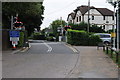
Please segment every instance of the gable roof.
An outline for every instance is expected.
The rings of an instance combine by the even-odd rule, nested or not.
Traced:
[[[78,7],[77,8],[78,11],[79,9],[82,14],[83,16],[88,10],[88,6],[83,5]],[[95,9],[95,7],[91,6],[90,9]]]
[[[96,8],[93,6],[91,6],[90,9],[95,9],[100,12],[103,16],[113,16],[114,12],[106,8]],[[88,6],[83,5],[78,7],[77,7],[76,11],[78,11],[79,10],[82,14],[83,16],[88,10]],[[75,10],[74,9],[74,11],[75,11]]]
[[[74,14],[73,12],[69,14],[67,19],[68,21],[69,16],[71,16],[73,20],[75,17],[75,12]]]
[[[114,14],[114,12],[106,8],[95,8],[104,16],[113,16]]]
[[[78,6],[74,11],[73,9],[74,13],[73,12],[69,14],[67,19],[68,21],[69,16],[71,16],[73,20],[74,18],[75,20],[75,17],[77,13],[77,11],[80,11],[83,16],[88,10],[88,6],[84,5],[80,5],[82,6]],[[93,6],[91,6],[90,9],[95,9],[99,12],[104,16],[113,16],[114,14],[114,12],[106,8],[96,8]]]

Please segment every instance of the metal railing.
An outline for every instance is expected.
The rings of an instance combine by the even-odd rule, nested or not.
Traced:
[[[112,45],[107,45],[103,44],[103,51],[113,59],[114,58],[116,60],[114,60],[118,65],[120,68],[120,52],[117,51],[112,48]]]

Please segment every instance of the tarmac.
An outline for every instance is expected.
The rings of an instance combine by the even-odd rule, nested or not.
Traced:
[[[75,66],[73,70],[70,71],[72,72],[68,73],[70,74],[65,77],[68,78],[118,78],[118,66],[111,60],[113,59],[108,58],[110,57],[106,55],[102,50],[102,49],[101,47],[98,51],[96,46],[73,46],[73,48],[77,50],[79,53],[79,58],[76,65]],[[3,51],[3,53],[9,53],[15,54],[15,53],[20,51],[22,49],[17,49],[19,50],[13,50]],[[22,51],[27,51],[28,48],[26,48]],[[6,55],[8,54],[4,54]]]

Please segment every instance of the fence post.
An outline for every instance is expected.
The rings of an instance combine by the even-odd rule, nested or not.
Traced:
[[[118,61],[119,55],[117,51],[116,56],[116,64]]]
[[[111,48],[111,58],[113,58],[113,50]]]
[[[105,45],[103,45],[103,51],[105,51]]]
[[[106,54],[108,54],[108,46],[106,46]]]

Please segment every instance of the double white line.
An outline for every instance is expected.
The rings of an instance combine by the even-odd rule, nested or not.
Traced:
[[[48,48],[47,52],[51,52],[52,51],[52,47],[48,45],[48,44],[43,41],[44,45],[48,47]]]

